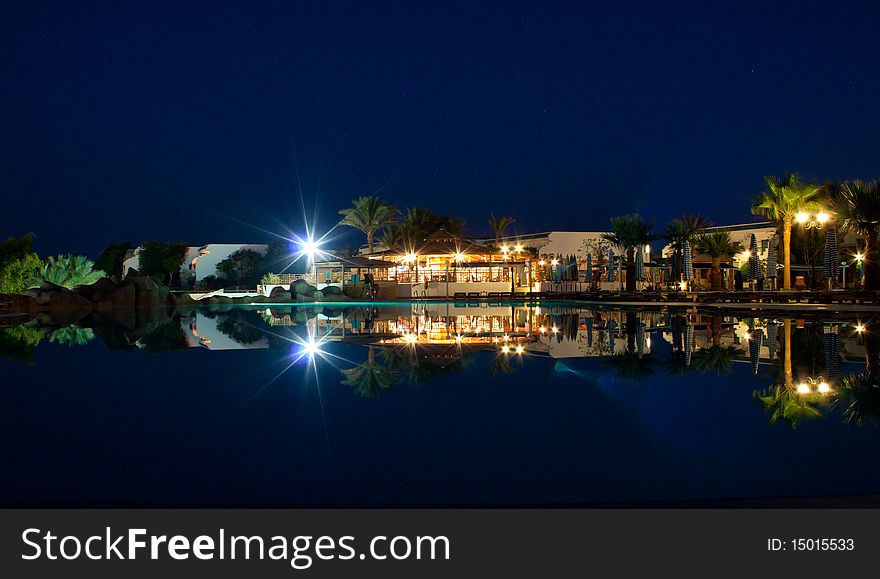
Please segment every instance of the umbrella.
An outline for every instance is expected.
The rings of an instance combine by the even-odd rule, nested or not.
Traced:
[[[752,337],[749,343],[750,359],[753,372],[757,376],[759,365],[760,350],[763,342],[763,329],[759,328],[752,333]]]
[[[607,281],[611,282],[615,282],[614,259],[614,253],[613,248],[609,247],[608,252],[608,270]]]
[[[636,342],[637,348],[638,356],[640,359],[643,355],[645,344],[645,328],[644,324],[640,321],[636,328]]]
[[[586,258],[586,262],[585,283],[592,283],[593,279],[592,272],[592,255],[588,253]]]
[[[570,281],[578,281],[578,270],[576,256],[572,254],[569,256],[568,279]]]
[[[836,230],[833,226],[829,226],[826,230],[825,245],[823,256],[824,275],[830,279],[838,278],[840,272],[840,260],[839,253]]]
[[[686,364],[689,368],[691,361],[691,357],[693,352],[694,342],[694,326],[689,324],[685,326],[684,339],[684,351]]]
[[[823,331],[823,342],[826,365],[827,377],[829,381],[837,377],[839,370],[840,348],[840,338],[838,326],[833,324],[825,324]]]
[[[767,253],[767,267],[766,276],[767,278],[775,281],[778,274],[777,270],[776,243],[776,239],[775,236],[769,239]]]
[[[589,318],[588,316],[585,321],[587,330],[587,346],[592,348],[593,336],[593,319],[592,314]]]
[[[767,325],[767,344],[769,353],[769,357],[771,361],[774,359],[776,353],[777,347],[777,325],[770,321]]]
[[[635,279],[638,281],[643,281],[645,278],[645,271],[643,251],[639,248],[636,249],[635,270]]]
[[[751,280],[757,280],[759,276],[758,247],[756,235],[754,233],[750,235],[749,250],[749,258],[746,279]]]
[[[610,353],[614,354],[615,346],[615,337],[616,325],[614,319],[609,319],[607,326],[608,330],[609,340],[609,345]]]
[[[693,263],[690,242],[686,239],[682,245],[683,261],[683,273],[685,281],[691,281],[694,277]]]

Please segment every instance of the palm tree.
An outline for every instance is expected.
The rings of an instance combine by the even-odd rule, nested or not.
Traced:
[[[639,214],[630,214],[624,216],[611,218],[611,232],[603,234],[603,239],[617,246],[626,252],[627,265],[626,286],[626,291],[636,291],[635,266],[635,250],[658,238],[653,232],[653,224],[644,220]]]
[[[846,423],[850,423],[860,426],[867,424],[880,424],[880,384],[876,376],[864,371],[863,373],[846,375],[840,380],[838,401],[844,403],[843,418]]]
[[[352,207],[340,210],[339,214],[344,216],[341,223],[359,230],[366,235],[368,249],[371,253],[374,243],[374,238],[376,233],[391,224],[397,221],[399,212],[393,205],[374,196],[363,196],[353,201]]]
[[[355,391],[364,397],[373,397],[394,387],[399,381],[397,374],[385,365],[378,362],[375,356],[375,346],[369,346],[367,361],[351,369],[341,370],[345,376],[342,384],[354,387]]]
[[[664,237],[673,251],[673,278],[677,280],[681,277],[682,252],[686,241],[691,241],[707,227],[711,225],[711,221],[707,218],[701,215],[695,215],[687,214],[666,224],[665,228]]]
[[[701,348],[695,351],[692,356],[691,365],[694,370],[703,374],[711,372],[720,375],[726,375],[730,373],[733,359],[743,353],[742,349],[735,346],[712,345],[710,348]]]
[[[465,219],[453,216],[442,218],[442,226],[451,234],[455,237],[460,239],[464,234],[467,229],[467,223]]]
[[[865,182],[857,180],[850,183],[844,183],[837,187],[832,188],[831,201],[838,221],[846,231],[864,237],[866,246],[863,284],[863,288],[867,290],[875,290],[880,289],[880,246],[878,246],[878,233],[880,233],[880,181]]]
[[[764,177],[767,190],[755,197],[752,207],[752,212],[757,215],[763,216],[782,228],[784,274],[783,289],[791,290],[791,231],[793,219],[798,212],[816,207],[816,202],[822,191],[822,187],[812,184],[804,184],[797,174],[790,174],[781,179],[771,176]]]
[[[627,349],[626,351],[612,355],[604,360],[604,363],[614,367],[616,376],[624,381],[631,382],[639,382],[644,378],[654,373],[653,367],[654,361],[650,355],[644,355],[640,357],[637,352]]]
[[[516,222],[515,218],[507,216],[501,216],[496,218],[494,214],[490,214],[489,224],[494,234],[496,248],[500,243],[500,241],[504,236],[505,231]]]
[[[743,250],[742,243],[732,241],[729,232],[718,231],[710,233],[706,233],[699,235],[696,239],[696,250],[701,253],[706,255],[711,258],[711,267],[710,272],[711,290],[718,291],[722,289],[722,278],[720,264],[721,260],[725,258],[729,258]]]

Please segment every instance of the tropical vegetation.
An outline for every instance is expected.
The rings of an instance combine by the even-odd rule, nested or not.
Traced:
[[[91,284],[106,276],[105,272],[94,268],[94,262],[81,255],[60,255],[56,257],[51,257],[38,269],[28,284],[32,287],[39,287],[42,283],[47,282],[70,289]]]
[[[372,251],[376,233],[386,228],[397,221],[399,217],[399,210],[389,203],[375,196],[363,196],[354,200],[351,207],[338,211],[343,217],[341,224],[354,228],[364,233],[366,237],[368,251]]]
[[[784,270],[783,289],[790,290],[792,281],[791,268],[791,239],[792,225],[797,214],[806,210],[816,210],[819,206],[818,201],[824,190],[822,186],[803,182],[797,174],[790,174],[780,178],[769,176],[765,177],[766,190],[756,196],[752,205],[752,212],[767,219],[781,229],[783,245],[783,260]]]
[[[729,232],[716,232],[700,234],[695,240],[695,248],[698,252],[708,256],[711,260],[710,273],[709,272],[711,290],[716,291],[721,290],[723,278],[721,271],[721,263],[722,259],[730,258],[743,250],[742,244],[732,240]]]
[[[653,233],[653,224],[645,220],[639,214],[630,214],[611,218],[611,232],[603,234],[603,239],[625,251],[626,257],[626,291],[636,291],[635,251],[643,247],[659,237]]]
[[[19,237],[10,237],[0,243],[0,293],[18,293],[28,288],[32,279],[43,264],[39,257],[33,250],[33,234],[29,233]]]
[[[857,180],[828,187],[830,203],[835,213],[835,218],[845,231],[864,238],[865,245],[863,289],[872,290],[880,290],[880,246],[877,239],[880,234],[880,179],[869,182]]]

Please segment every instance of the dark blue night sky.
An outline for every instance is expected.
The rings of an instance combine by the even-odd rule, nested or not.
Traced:
[[[199,243],[267,240],[268,236],[229,217],[281,232],[273,219],[301,231],[297,165],[307,208],[317,208],[322,229],[334,224],[337,210],[356,196],[378,191],[400,206],[418,205],[468,218],[472,234],[486,234],[488,212],[516,215],[518,230],[605,229],[609,216],[635,210],[659,222],[685,212],[703,212],[721,223],[749,220],[748,204],[765,174],[797,171],[812,179],[880,177],[880,5],[872,2],[778,3],[500,3],[496,5],[260,2],[74,3],[17,2],[5,5],[0,20],[0,179],[3,201],[0,236],[35,231],[40,253],[68,251],[96,254],[108,242],[162,238]]]

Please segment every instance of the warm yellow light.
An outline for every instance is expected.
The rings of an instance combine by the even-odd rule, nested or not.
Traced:
[[[858,253],[854,256],[856,260],[860,262],[864,259],[864,255],[862,253]]]
[[[459,335],[456,335],[455,338],[456,342],[461,343],[463,339],[463,336]]]
[[[464,260],[465,258],[464,254],[459,252],[459,253],[454,254],[454,259],[458,262],[460,262]]]
[[[683,281],[679,283],[679,285],[681,290],[686,290],[687,288],[687,282],[685,281]]]
[[[502,352],[506,354],[507,353],[509,353],[510,349],[508,345],[504,345],[502,348]]]
[[[823,382],[819,384],[818,389],[819,392],[824,394],[830,392],[830,387],[828,383],[824,382]]]
[[[645,253],[650,255],[651,249],[650,245],[646,245],[645,248]]]
[[[546,261],[542,259],[539,262],[539,264],[540,266],[544,266],[546,262],[544,262]]]
[[[805,212],[798,212],[795,217],[795,221],[798,223],[806,223],[809,219],[809,214]]]
[[[855,329],[857,333],[863,333],[865,330],[865,326],[861,323],[857,323]]]
[[[515,251],[518,253],[522,252],[523,251],[523,247],[521,244],[517,244],[515,247]]]
[[[817,221],[822,224],[826,223],[830,218],[830,215],[826,212],[819,212],[816,217]]]
[[[542,334],[546,333],[546,328],[543,326],[540,327],[540,331]]]
[[[810,390],[809,386],[805,383],[800,383],[797,387],[797,393],[800,394],[807,394],[811,391]]]
[[[554,334],[557,333],[558,333],[558,328],[554,325],[551,329]]]
[[[746,250],[742,252],[743,259],[748,259],[751,257],[751,253],[750,250]]]
[[[516,348],[516,353],[519,354],[523,354],[524,350],[524,348],[522,345],[518,345]]]
[[[415,333],[410,333],[405,336],[405,339],[407,343],[414,344],[418,341],[418,337]]]
[[[554,259],[551,261],[551,265],[558,265],[559,262],[558,259]]]
[[[503,337],[503,339],[505,342],[509,341],[509,336],[505,334]]]
[[[646,347],[649,348],[651,347],[651,338],[650,336],[646,336]]]
[[[743,337],[745,341],[746,340],[747,341],[751,339],[751,337],[750,333],[746,332]]]
[[[509,249],[510,248],[506,245],[505,245],[501,247],[502,253],[508,253]]]
[[[407,253],[404,258],[404,262],[410,263],[415,262],[417,259],[417,255],[414,253]]]

